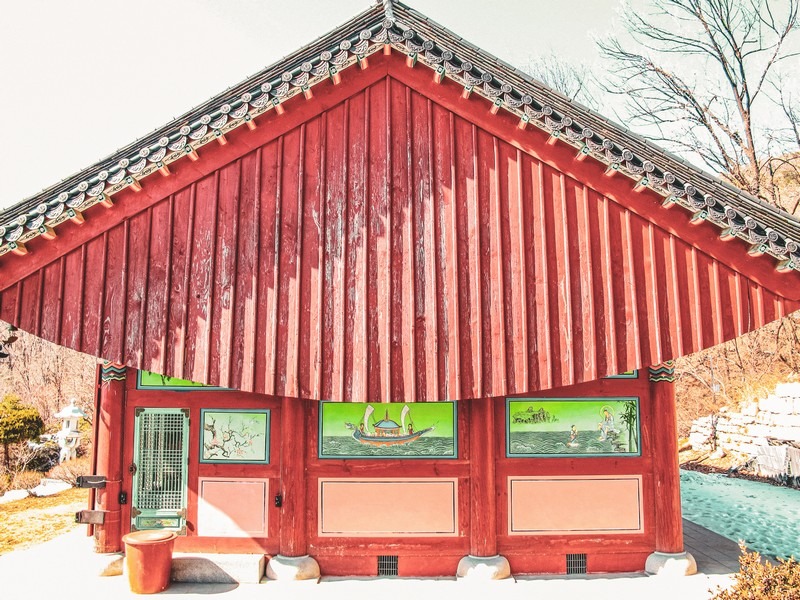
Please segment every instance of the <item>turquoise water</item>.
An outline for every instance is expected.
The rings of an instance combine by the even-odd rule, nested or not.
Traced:
[[[683,517],[734,541],[744,540],[749,549],[757,551],[763,555],[800,558],[800,490],[714,474],[707,474],[682,470],[680,476]]]

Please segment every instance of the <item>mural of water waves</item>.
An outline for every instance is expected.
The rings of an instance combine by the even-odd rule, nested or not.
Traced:
[[[570,443],[570,431],[518,431],[512,433],[509,440],[509,454],[522,456],[537,455],[602,455],[627,453],[627,444],[616,439],[608,438],[604,440],[600,440],[596,431],[579,432],[574,440]]]

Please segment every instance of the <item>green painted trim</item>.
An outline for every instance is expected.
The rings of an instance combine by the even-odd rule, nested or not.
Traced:
[[[610,376],[605,377],[605,379],[638,379],[638,375],[639,371],[635,369],[636,370],[629,371],[621,374]]]
[[[228,390],[228,388],[213,386],[209,386],[199,383],[187,380],[162,375],[149,371],[139,370],[137,374],[136,389],[141,390],[180,391],[213,391]],[[161,383],[154,381],[156,378],[160,379]]]

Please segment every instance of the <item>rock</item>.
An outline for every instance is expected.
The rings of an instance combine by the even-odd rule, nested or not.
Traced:
[[[719,447],[710,455],[711,460],[712,459],[719,459],[724,458],[727,454],[723,448]]]

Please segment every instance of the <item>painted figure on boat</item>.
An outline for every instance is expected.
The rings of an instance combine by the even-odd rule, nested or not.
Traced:
[[[376,446],[387,446],[411,443],[435,428],[433,426],[420,430],[415,430],[410,415],[410,410],[408,406],[404,406],[400,416],[400,424],[389,418],[389,412],[386,408],[384,419],[370,424],[370,418],[374,412],[374,407],[367,405],[362,422],[357,427],[351,423],[346,423],[347,428],[352,430],[352,438],[361,443]]]

